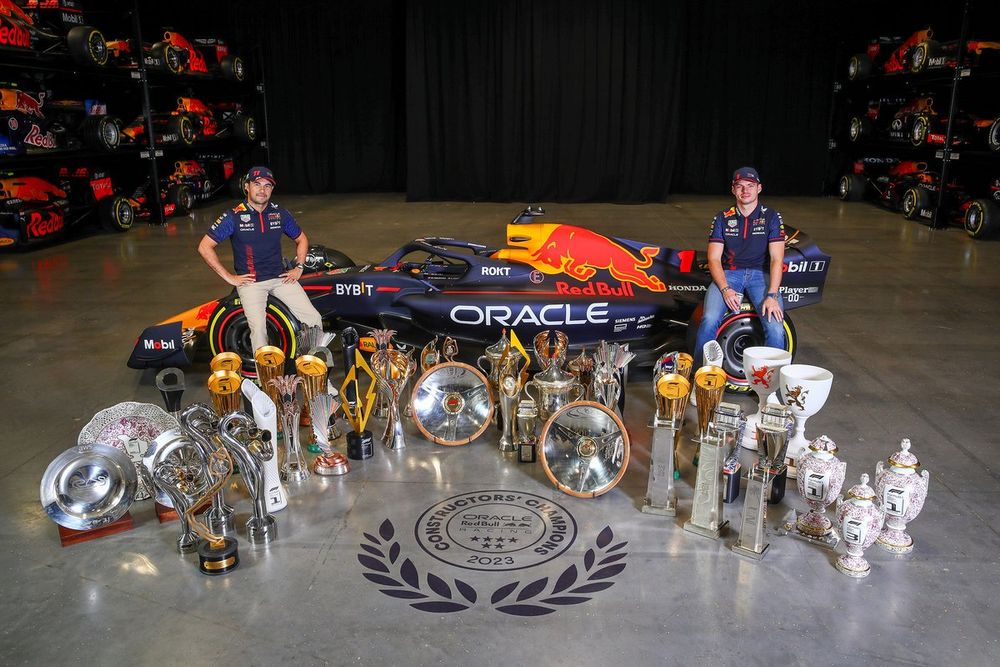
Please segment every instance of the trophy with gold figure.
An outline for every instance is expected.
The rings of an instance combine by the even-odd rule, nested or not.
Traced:
[[[376,339],[377,348],[371,359],[371,369],[374,373],[376,384],[381,391],[388,406],[386,425],[382,437],[383,444],[389,449],[395,451],[406,447],[405,438],[399,403],[399,398],[403,388],[415,371],[416,363],[412,358],[411,353],[405,353],[397,349],[390,349],[390,342],[396,331],[389,329],[371,331],[372,337]]]
[[[341,388],[341,395],[356,397],[353,405],[345,400],[341,406],[346,420],[353,430],[347,434],[347,454],[350,459],[361,460],[372,457],[374,452],[372,432],[365,429],[373,410],[376,397],[376,379],[375,375],[359,350],[355,349],[355,356],[347,372]],[[362,391],[359,375],[362,373],[368,378],[367,390]]]
[[[499,442],[500,452],[512,452],[517,450],[515,431],[520,393],[527,380],[530,357],[512,329],[510,341],[503,337],[507,345],[494,366],[497,372],[497,388],[501,417],[501,436]]]
[[[676,514],[676,503],[674,459],[674,443],[677,432],[682,428],[690,385],[689,381],[680,374],[673,372],[659,372],[654,377],[653,385],[656,410],[650,426],[653,430],[647,491],[642,511],[648,513],[673,516]],[[656,371],[664,367],[658,363]]]

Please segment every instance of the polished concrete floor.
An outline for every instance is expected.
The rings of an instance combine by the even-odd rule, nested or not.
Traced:
[[[150,502],[133,505],[134,530],[65,548],[39,504],[39,481],[50,460],[72,444],[95,412],[121,401],[161,402],[150,374],[127,369],[124,363],[141,328],[228,290],[197,256],[194,247],[222,202],[161,228],[141,227],[123,235],[97,235],[27,254],[0,256],[2,320],[0,398],[0,573],[0,660],[5,664],[175,664],[496,665],[823,664],[994,665],[1000,663],[997,616],[1000,489],[996,464],[999,424],[997,404],[1000,243],[971,241],[960,229],[930,230],[875,207],[826,199],[770,199],[788,222],[804,228],[833,259],[823,303],[794,313],[801,344],[797,360],[831,369],[836,377],[828,403],[808,424],[810,434],[826,433],[839,444],[851,484],[908,438],[931,478],[926,508],[909,528],[918,545],[909,557],[870,548],[871,577],[855,581],[834,570],[834,554],[772,532],[770,549],[760,563],[732,554],[733,532],[716,542],[684,532],[694,475],[686,445],[677,518],[640,513],[648,473],[650,397],[647,382],[630,385],[626,421],[633,436],[633,460],[621,485],[603,497],[581,501],[554,490],[540,468],[501,457],[490,437],[459,449],[434,446],[410,431],[409,447],[397,453],[381,449],[343,478],[310,481],[290,491],[290,506],[277,514],[279,539],[267,548],[251,548],[240,535],[241,567],[229,575],[213,579],[198,574],[195,557],[176,554],[177,523],[158,525]],[[422,512],[451,496],[493,489],[556,503],[576,521],[576,539],[559,557],[516,571],[469,570],[432,558],[414,532]],[[406,203],[400,195],[342,195],[318,197],[275,197],[296,213],[312,239],[341,249],[359,261],[379,258],[416,235],[453,235],[498,245],[519,204]],[[728,202],[721,198],[679,197],[656,206],[547,205],[549,216],[606,232],[681,247],[703,247],[711,214]],[[189,367],[187,400],[207,400],[205,365]],[[241,524],[251,509],[242,487],[230,491]],[[792,487],[772,516],[803,506]],[[579,604],[559,603],[567,585]],[[736,526],[743,505],[725,509]],[[425,611],[410,604],[442,601]],[[427,597],[392,597],[381,590]]]

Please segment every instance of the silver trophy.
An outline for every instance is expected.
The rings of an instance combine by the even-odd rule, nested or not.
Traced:
[[[188,516],[192,504],[199,498],[210,483],[199,452],[195,451],[195,457],[185,457],[186,461],[172,460],[164,460],[154,466],[152,476],[156,488],[168,496],[172,506],[177,512],[181,527],[181,534],[177,540],[178,551],[183,554],[194,553],[198,547],[198,536],[191,526]]]
[[[782,465],[790,437],[790,432],[794,422],[790,408],[783,406],[767,405],[762,412],[757,429],[757,439],[758,461],[749,473],[747,491],[744,507],[742,524],[739,537],[733,548],[734,552],[760,560],[769,546],[766,540],[766,516],[767,500],[770,494],[769,488],[774,476],[774,471]]]
[[[327,385],[326,392],[339,401],[339,393],[333,384],[334,356],[332,352],[326,346],[321,347],[315,347],[309,350],[307,355],[321,359],[326,365],[328,370],[327,375]],[[344,434],[336,417],[336,411],[332,416],[329,426],[329,439],[334,440],[339,439]]]
[[[250,402],[258,429],[271,433],[272,442],[276,439],[278,431],[277,422],[277,408],[270,396],[249,379],[245,379],[241,385],[241,390],[245,398]],[[283,510],[287,505],[287,494],[281,483],[277,455],[264,463],[267,506],[269,511],[273,512]]]
[[[642,510],[647,513],[672,516],[676,515],[676,500],[674,466],[674,444],[676,435],[683,425],[685,409],[690,388],[688,380],[676,373],[668,372],[657,375],[653,384],[656,408],[651,425],[653,430],[647,491]]]
[[[218,416],[207,404],[194,403],[181,412],[180,424],[184,431],[197,447],[206,465],[216,450],[222,446],[218,439]],[[234,534],[234,509],[225,502],[223,489],[221,488],[213,494],[212,506],[207,513],[207,526],[212,533],[225,536]]]
[[[219,435],[227,450],[239,464],[241,475],[253,504],[253,512],[246,525],[248,542],[257,545],[270,543],[277,538],[276,519],[267,511],[266,500],[266,483],[264,477],[263,463],[274,456],[270,433],[266,431],[260,431],[251,417],[244,412],[237,412],[224,416],[219,423]]]
[[[547,477],[563,492],[580,498],[592,498],[610,491],[624,476],[630,457],[630,443],[628,434],[621,420],[614,411],[596,402],[574,402],[559,409],[547,422],[540,437],[541,462]]]
[[[524,463],[531,463],[536,462],[538,438],[536,434],[538,415],[535,403],[529,399],[519,400],[516,416],[516,424],[514,441],[518,451],[518,461]]]
[[[372,335],[376,340],[378,348],[371,358],[371,367],[375,375],[377,385],[386,403],[386,424],[382,437],[383,444],[390,450],[397,451],[406,447],[405,437],[399,404],[400,394],[417,367],[411,354],[402,352],[396,349],[389,349],[389,342],[395,331],[386,329],[372,331]]]
[[[158,372],[155,379],[155,383],[163,398],[168,413],[176,420],[180,419],[181,402],[183,393],[186,387],[184,374],[181,369],[173,367],[165,368]]]
[[[502,329],[500,340],[485,348],[485,353],[477,359],[476,365],[487,377],[493,399],[497,402],[501,401],[500,377],[501,361],[505,356],[510,346],[510,342],[507,336],[506,329]]]
[[[728,458],[735,455],[742,439],[746,418],[740,406],[731,403],[721,402],[716,409],[700,444],[697,474],[693,500],[691,518],[683,525],[686,531],[715,539],[719,538],[728,523],[723,517],[723,504],[724,488],[723,465]]]
[[[301,408],[297,399],[296,389],[302,382],[302,378],[292,375],[285,375],[274,378],[270,382],[278,392],[280,399],[278,406],[282,422],[285,457],[280,469],[280,479],[284,482],[304,482],[310,475],[310,471],[300,447],[300,429]]]
[[[594,355],[593,390],[596,401],[615,411],[620,417],[623,413],[624,395],[624,387],[627,380],[627,365],[636,357],[635,353],[629,351],[627,344],[612,344],[602,341]]]
[[[328,393],[316,395],[311,402],[310,407],[313,417],[312,425],[316,441],[322,453],[314,459],[312,471],[317,474],[323,476],[337,476],[345,474],[350,471],[350,463],[344,454],[333,450],[328,426],[330,418],[340,409],[340,401]]]

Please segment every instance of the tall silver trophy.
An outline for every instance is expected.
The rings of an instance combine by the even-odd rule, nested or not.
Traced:
[[[789,441],[791,429],[794,423],[790,409],[784,406],[767,405],[761,413],[760,421],[757,427],[757,439],[758,461],[749,473],[747,491],[744,507],[742,524],[739,537],[733,548],[733,552],[760,560],[769,546],[766,540],[766,508],[774,470],[782,465]]]
[[[656,410],[650,425],[653,431],[652,438],[647,493],[641,510],[646,513],[672,516],[676,515],[676,499],[674,467],[674,443],[677,432],[682,428],[690,386],[689,381],[677,373],[663,373],[655,377],[653,382]]]
[[[218,416],[207,404],[195,403],[182,410],[180,423],[184,431],[196,445],[206,466],[214,452],[222,446],[218,438]],[[207,527],[213,533],[219,535],[234,535],[234,509],[225,502],[223,488],[221,487],[212,494],[212,506],[207,513]]]
[[[719,538],[729,522],[724,519],[724,484],[723,463],[736,452],[742,438],[746,419],[741,407],[732,403],[720,402],[713,415],[699,446],[699,462],[693,500],[691,518],[683,525],[686,531],[715,539]]]
[[[371,335],[376,340],[377,348],[371,358],[371,367],[375,375],[376,383],[386,404],[386,424],[382,437],[383,444],[390,450],[397,451],[406,447],[405,437],[399,404],[400,396],[404,386],[408,383],[416,368],[416,364],[410,353],[404,353],[397,349],[390,349],[391,338],[397,333],[392,329],[372,330]]]
[[[612,344],[602,341],[594,355],[593,389],[596,401],[615,411],[618,416],[622,416],[624,401],[624,390],[627,379],[627,365],[636,357],[635,353],[629,351],[627,344]]]
[[[270,543],[277,538],[276,520],[267,510],[266,487],[263,464],[274,456],[270,432],[260,431],[251,417],[244,412],[234,412],[223,417],[219,423],[219,435],[227,450],[239,464],[241,475],[253,504],[253,512],[246,525],[247,539],[251,544],[258,545]]]

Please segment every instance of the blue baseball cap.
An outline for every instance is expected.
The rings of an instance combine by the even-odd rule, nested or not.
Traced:
[[[749,181],[760,185],[761,181],[757,170],[752,167],[741,167],[734,172],[732,180],[733,184],[741,180]]]
[[[270,181],[272,185],[276,185],[276,180],[271,170],[265,166],[254,166],[249,169],[245,177],[245,182],[250,182],[262,179]]]

